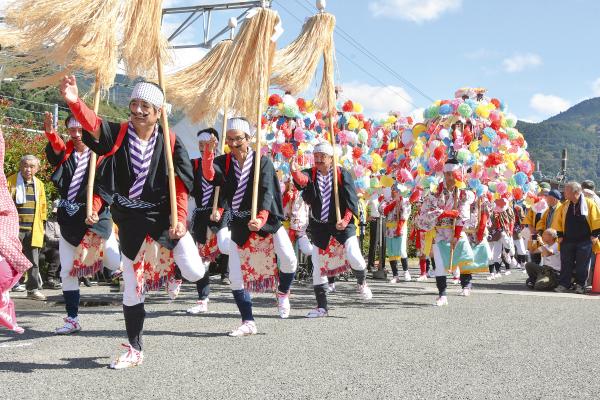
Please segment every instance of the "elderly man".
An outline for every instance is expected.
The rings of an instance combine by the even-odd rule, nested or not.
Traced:
[[[547,210],[543,213],[536,226],[537,233],[540,235],[547,229],[552,227],[555,221],[560,212],[562,205],[562,196],[558,190],[553,189],[543,193],[548,205]]]
[[[175,263],[185,279],[195,282],[203,277],[205,269],[192,237],[186,227],[188,194],[193,185],[193,170],[188,154],[180,140],[170,131],[171,149],[175,173],[177,213],[177,227],[170,227],[170,203],[165,144],[162,129],[157,122],[163,113],[164,94],[160,87],[150,82],[138,82],[132,92],[129,105],[130,120],[122,123],[113,123],[101,120],[79,97],[75,76],[63,77],[60,89],[62,95],[74,116],[83,126],[83,141],[92,151],[107,158],[100,171],[98,190],[102,197],[112,200],[111,213],[119,231],[120,244],[123,257],[123,276],[125,289],[123,295],[123,312],[129,344],[124,346],[127,350],[111,364],[111,368],[120,369],[141,365],[143,358],[143,328],[146,314],[144,306],[145,294],[150,290],[159,290],[166,282],[170,297],[176,297],[180,283],[175,278]]]
[[[558,251],[557,234],[556,230],[550,228],[545,230],[543,234],[535,240],[534,246],[536,254],[541,254],[541,263],[527,262],[525,266],[528,277],[526,284],[530,289],[539,290],[552,290],[558,286],[559,273],[561,269],[560,252]]]
[[[40,163],[39,159],[33,155],[24,155],[20,162],[20,171],[7,179],[8,189],[16,205],[19,217],[19,235],[23,248],[23,252],[32,264],[26,284],[27,297],[36,300],[45,301],[46,297],[41,291],[43,282],[39,270],[39,255],[44,241],[44,224],[47,218],[47,206],[44,183],[34,175],[39,171]]]
[[[575,182],[568,182],[565,187],[565,195],[566,201],[562,206],[554,222],[553,228],[557,231],[561,248],[561,270],[558,287],[554,291],[565,292],[571,287],[571,279],[574,270],[576,276],[575,281],[576,285],[575,290],[577,294],[584,294],[590,259],[592,254],[592,245],[600,235],[600,210],[592,199],[583,196],[581,184]]]
[[[348,171],[338,167],[339,206],[342,218],[337,221],[333,185],[333,159],[334,153],[332,145],[324,141],[317,144],[314,149],[314,159],[315,167],[301,170],[295,161],[292,165],[292,176],[298,190],[302,190],[302,198],[311,208],[311,214],[308,227],[314,245],[312,253],[313,271],[313,284],[317,303],[317,307],[308,313],[307,318],[327,317],[328,313],[326,288],[328,280],[326,276],[334,276],[347,268],[346,261],[354,271],[357,281],[357,291],[363,299],[368,300],[372,298],[372,293],[366,282],[366,264],[360,249],[352,216],[358,215],[357,197],[353,181]]]

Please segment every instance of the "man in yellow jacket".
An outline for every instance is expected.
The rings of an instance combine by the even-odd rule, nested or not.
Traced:
[[[15,202],[19,216],[19,235],[23,248],[23,253],[33,265],[29,272],[29,277],[26,284],[27,297],[37,300],[43,301],[47,298],[41,292],[42,280],[39,270],[39,253],[43,246],[44,234],[44,224],[47,218],[47,206],[44,183],[35,176],[41,164],[38,158],[32,155],[24,155],[21,160],[19,172],[7,178],[7,185],[12,197]]]
[[[592,250],[593,243],[597,241],[600,234],[600,210],[593,200],[582,195],[582,186],[576,182],[568,182],[565,187],[565,195],[566,201],[558,211],[558,215],[553,221],[553,227],[557,232],[560,244],[561,268],[558,287],[554,291],[565,292],[570,288],[572,274],[575,270],[576,278],[576,293],[585,294],[585,287]]]

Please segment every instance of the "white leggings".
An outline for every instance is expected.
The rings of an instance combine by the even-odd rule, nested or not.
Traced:
[[[345,256],[353,270],[362,271],[366,269],[366,263],[360,249],[358,240],[356,236],[349,237],[344,244]],[[313,281],[313,285],[320,285],[328,283],[327,276],[321,276],[321,263],[319,253],[319,248],[316,246],[312,246]]]
[[[190,282],[196,282],[204,276],[205,272],[204,264],[199,254],[196,246],[190,233],[188,232],[181,238],[176,246],[173,250],[174,261],[179,268],[183,277]],[[133,260],[123,255],[123,279],[124,283],[123,304],[127,306],[133,306],[140,303],[144,303],[145,295],[138,296],[136,288],[137,282],[133,266]]]
[[[59,242],[59,255],[61,266],[61,270],[60,274],[62,282],[62,287],[63,291],[79,290],[79,279],[70,275],[73,268],[76,246],[73,246],[60,235]],[[103,262],[103,266],[115,272],[119,268],[121,259],[119,244],[113,231],[111,234],[105,243]]]
[[[492,258],[489,263],[502,263],[502,256],[504,249],[510,249],[509,255],[512,256],[514,255],[514,245],[512,239],[504,232],[502,232],[502,237],[498,240],[489,242],[492,253]]]
[[[312,256],[313,248],[314,247],[306,235],[303,235],[297,239],[297,242],[299,250],[306,256]]]
[[[231,233],[228,228],[223,228],[217,234],[218,245],[221,252],[225,254],[229,255],[228,261],[229,277],[231,284],[231,290],[240,290],[244,288],[238,245],[231,239]],[[297,268],[297,260],[294,249],[285,228],[281,227],[272,235],[273,239],[274,249],[277,256],[280,271],[284,273],[294,273]]]

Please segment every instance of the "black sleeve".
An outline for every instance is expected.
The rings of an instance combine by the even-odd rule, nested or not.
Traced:
[[[187,151],[181,142],[181,140],[176,136],[174,148],[173,161],[175,172],[187,188],[188,193],[192,191],[193,187],[194,178],[193,167]]]
[[[45,151],[48,162],[54,167],[56,167],[60,162],[63,158],[65,154],[64,150],[62,151],[57,155],[54,151],[50,143],[47,143],[46,148],[45,146]]]
[[[94,184],[95,188],[94,189],[95,193],[99,195],[108,205],[112,204],[113,196],[116,191],[116,186],[114,180],[114,157],[107,157],[101,161],[97,168]]]
[[[272,161],[266,157],[261,157],[261,163],[259,189],[260,194],[258,211],[265,210],[269,211],[269,213],[281,219],[283,218],[283,211],[281,191],[280,185]],[[252,181],[247,183],[252,184]]]
[[[218,156],[214,159],[213,164],[213,168],[215,173],[212,181],[208,181],[214,186],[226,186],[227,174],[225,170],[226,160],[227,155],[223,154],[223,155]],[[231,164],[229,168],[234,168]]]
[[[114,146],[117,137],[120,130],[121,125],[117,123],[107,122],[103,120],[101,124],[99,140],[96,140],[88,131],[83,131],[82,140],[86,146],[99,155],[103,155],[111,151]]]
[[[301,172],[309,178],[306,186],[303,188],[298,185],[294,182],[294,184],[299,191],[301,191],[301,194],[304,201],[306,203],[310,206],[312,206],[315,200],[314,184],[313,186],[312,183],[311,173],[312,171],[309,167]]]
[[[351,175],[348,171],[342,168],[341,170],[342,174],[342,186],[339,191],[341,196],[345,199],[346,206],[354,215],[358,217],[358,198]],[[339,210],[343,217],[346,210]]]

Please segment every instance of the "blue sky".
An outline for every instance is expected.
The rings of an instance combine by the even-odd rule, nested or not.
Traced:
[[[431,101],[380,66],[355,46],[341,38],[344,32],[360,43],[403,78],[410,82],[429,98],[438,99],[451,97],[455,89],[464,86],[484,86],[490,95],[502,99],[521,120],[540,121],[584,99],[600,95],[600,57],[595,49],[600,30],[597,18],[600,13],[600,2],[595,0],[544,1],[540,0],[503,1],[471,0],[327,0],[327,10],[335,15],[342,34],[336,34],[338,73],[336,78],[344,89],[344,96],[362,103],[368,112],[375,114],[393,109],[408,114],[419,108],[428,106]],[[313,0],[273,0],[273,6],[281,15],[285,32],[278,42],[279,47],[289,43],[300,32],[301,22],[315,11]],[[199,27],[186,33],[179,39],[180,43],[200,37]],[[166,7],[203,3],[203,1],[167,0]],[[202,53],[197,50],[180,57],[179,63],[188,64]],[[221,29],[230,13],[214,18],[213,31]],[[176,20],[165,21],[168,29]]]
[[[337,83],[343,87],[343,97],[362,103],[367,115],[379,115],[391,110],[411,114],[430,104],[431,99],[450,98],[456,89],[463,86],[486,87],[489,95],[502,99],[521,120],[541,121],[587,98],[600,96],[600,54],[597,49],[600,26],[597,21],[600,11],[600,0],[506,0],[502,1],[476,0],[327,0],[327,10],[336,16]],[[277,46],[282,48],[299,34],[302,21],[316,12],[313,0],[273,0],[273,8],[280,13],[285,31]],[[202,57],[206,50],[192,49],[176,51],[176,68],[187,66]],[[197,23],[174,41],[179,44],[199,42],[202,35],[201,24]],[[212,33],[224,28],[229,17],[239,15],[238,11],[213,14]],[[164,0],[164,7],[172,7],[210,3],[218,0]],[[352,37],[396,74],[391,73],[352,43],[347,42],[344,37]],[[164,33],[171,34],[183,17],[167,16],[164,21]],[[317,82],[305,95],[311,98]],[[0,0],[0,7],[6,4],[7,0]],[[417,91],[405,82],[410,81]]]

